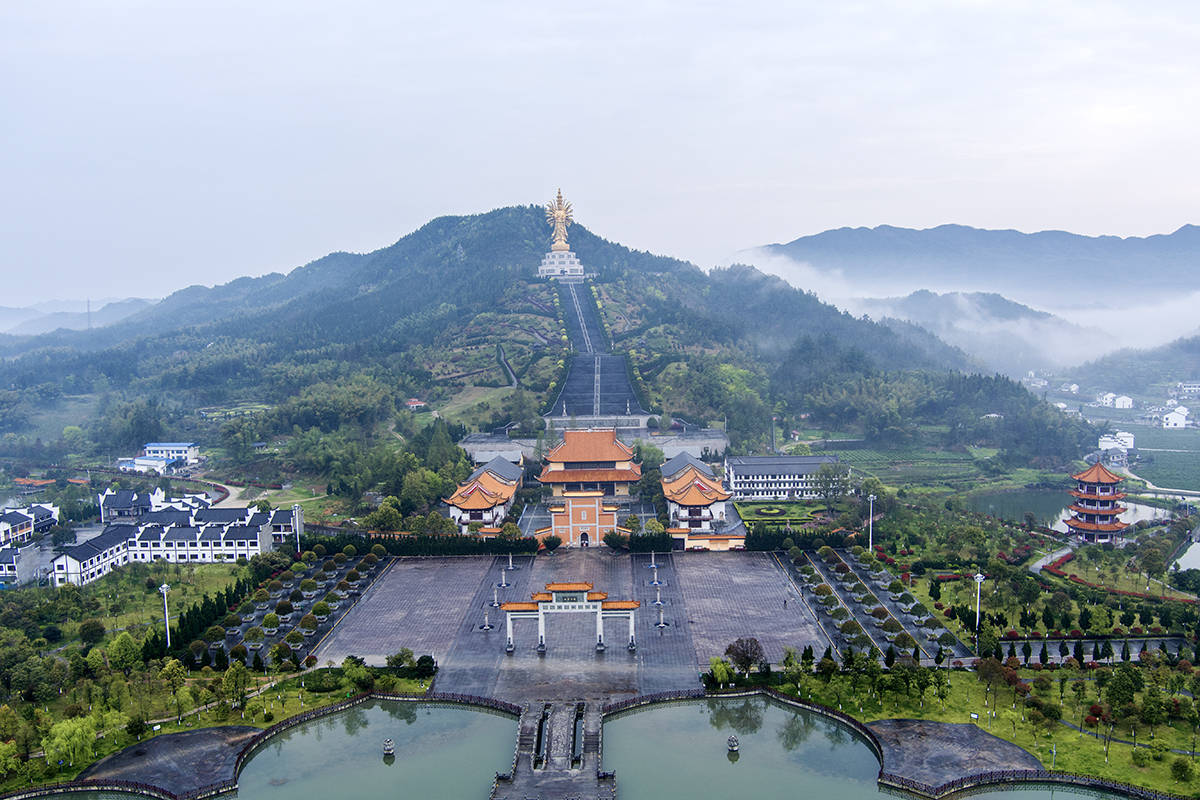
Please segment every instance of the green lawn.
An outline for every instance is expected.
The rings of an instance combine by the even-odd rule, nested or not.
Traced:
[[[307,671],[301,675],[277,680],[275,676],[254,675],[250,693],[266,687],[259,695],[247,698],[245,710],[230,709],[226,704],[204,710],[186,710],[181,723],[176,720],[177,712],[169,692],[156,682],[153,692],[129,698],[129,706],[123,710],[128,715],[143,714],[147,720],[160,726],[158,730],[148,730],[139,740],[120,728],[106,731],[95,741],[91,759],[47,771],[41,759],[30,759],[34,768],[42,770],[37,782],[72,780],[91,763],[142,740],[166,734],[220,725],[246,725],[265,729],[275,723],[302,712],[333,704],[357,693],[358,689],[344,682],[336,690],[318,693],[301,687],[301,681],[312,681],[314,671]],[[187,684],[190,691],[209,700],[206,687],[222,675],[207,668],[193,673]],[[389,691],[401,693],[425,693],[428,689],[427,682],[400,678]],[[49,705],[55,719],[62,719],[62,709],[69,703],[86,704],[86,700],[76,696],[75,689]],[[26,785],[30,782],[13,773],[0,781],[0,792],[9,792]],[[333,674],[340,677],[340,669],[334,669]]]
[[[166,582],[171,587],[168,598],[173,616],[181,610],[202,599],[205,594],[212,594],[223,589],[235,581],[244,569],[231,564],[169,564],[160,561],[147,564],[130,565],[108,575],[80,590],[85,598],[95,599],[100,606],[95,618],[100,620],[109,631],[140,625],[161,624],[163,612],[162,595],[154,588],[147,588],[147,578],[157,587]],[[78,624],[68,623],[62,627],[65,637],[68,641],[77,635]]]
[[[748,525],[757,521],[777,523],[785,523],[800,524],[812,521],[815,515],[822,511],[823,507],[817,503],[791,502],[778,501],[778,502],[766,501],[762,502],[743,502],[735,503],[735,507],[744,522]],[[757,512],[771,509],[780,509],[785,513],[779,514],[762,514]]]
[[[1142,459],[1131,468],[1134,473],[1158,486],[1171,489],[1200,490],[1200,450],[1188,452],[1170,452],[1159,450],[1157,451],[1142,451]]]
[[[1048,768],[1092,774],[1109,779],[1176,793],[1190,793],[1200,780],[1195,778],[1192,784],[1180,784],[1170,777],[1169,766],[1175,755],[1169,754],[1161,761],[1151,761],[1147,767],[1136,767],[1131,760],[1132,746],[1112,742],[1106,763],[1103,741],[1070,729],[1061,723],[1033,726],[1022,703],[1013,704],[1013,691],[1003,684],[996,692],[989,692],[973,672],[949,671],[949,693],[943,703],[930,688],[921,700],[915,688],[908,696],[902,691],[885,691],[879,696],[872,697],[863,681],[855,691],[848,676],[837,675],[828,684],[818,678],[805,678],[798,691],[799,695],[845,711],[864,721],[888,718],[918,718],[956,723],[972,723],[971,712],[979,715],[978,725],[996,736],[1015,743],[1034,755]],[[1177,726],[1157,725],[1156,738],[1175,748],[1188,749],[1191,745],[1191,729],[1181,722]],[[1062,703],[1063,718],[1078,724],[1080,708],[1068,684]],[[1059,691],[1055,674],[1047,673],[1053,677],[1051,688],[1040,695],[1044,701],[1059,705]],[[1138,743],[1150,741],[1150,727],[1138,723]],[[1124,723],[1114,736],[1130,739],[1130,726]],[[1084,708],[1096,700],[1093,688],[1083,698]],[[1039,673],[1022,670],[1021,677],[1027,681]]]
[[[476,427],[492,415],[514,391],[511,386],[493,387],[471,386],[464,389],[438,410],[439,414],[449,422],[461,423],[469,427]]]

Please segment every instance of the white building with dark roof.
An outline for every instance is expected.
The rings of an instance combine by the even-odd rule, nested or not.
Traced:
[[[726,487],[736,500],[791,500],[814,499],[818,497],[815,475],[823,464],[839,464],[837,455],[811,455],[807,456],[727,456],[725,460],[724,478]]]
[[[10,546],[0,548],[0,588],[6,588],[15,587],[18,582],[17,560],[18,552],[16,547]]]
[[[276,543],[303,531],[303,516],[299,506],[294,506],[292,511],[261,512],[251,507],[220,509],[200,509],[191,513],[168,508],[147,513],[135,521],[126,519],[109,525],[98,537],[67,549],[53,560],[54,585],[84,585],[102,577],[121,565],[135,562],[204,563],[231,562],[273,550]]]

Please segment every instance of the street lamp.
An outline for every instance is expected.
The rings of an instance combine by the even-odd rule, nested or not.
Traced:
[[[166,639],[166,647],[169,652],[170,646],[169,613],[167,603],[167,596],[170,588],[168,584],[164,583],[158,588],[163,597],[164,609],[164,624]]]
[[[869,494],[868,498],[870,510],[869,513],[869,544],[868,549],[869,553],[873,553],[873,505],[877,497],[873,494]]]
[[[975,625],[976,635],[978,635],[980,624],[980,600],[981,586],[985,579],[985,577],[982,573],[978,573],[973,577],[977,585],[976,600],[976,623]]]

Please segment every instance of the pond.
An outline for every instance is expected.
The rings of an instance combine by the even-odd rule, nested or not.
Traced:
[[[649,707],[619,715],[603,725],[603,769],[616,770],[619,800],[693,800],[697,798],[769,800],[819,796],[828,800],[880,800],[886,794],[877,787],[878,762],[869,746],[848,728],[832,720],[761,697],[693,701]],[[494,773],[510,769],[517,725],[512,718],[470,708],[374,701],[294,728],[272,740],[252,757],[241,774],[238,796],[263,800],[327,800],[332,797],[371,800],[411,797],[463,800],[487,799]],[[990,800],[1052,800],[1053,796],[1111,797],[1107,795],[1061,788],[1030,788],[972,793]],[[384,764],[380,743],[389,736],[397,745],[394,763]],[[128,799],[128,795],[91,793],[70,795],[91,800]],[[738,736],[741,750],[735,756],[726,750],[730,734]]]
[[[1065,533],[1067,529],[1064,521],[1070,516],[1066,510],[1073,498],[1064,491],[1023,489],[1015,491],[979,493],[967,497],[967,505],[972,510],[1015,522],[1023,522],[1025,513],[1032,511],[1039,523]],[[1125,502],[1129,509],[1120,518],[1127,523],[1159,519],[1166,520],[1169,516],[1169,511],[1137,503]]]
[[[517,727],[514,717],[464,707],[381,701],[374,701],[301,725],[274,738],[247,762],[239,779],[239,796],[265,800],[313,800],[353,796],[357,798],[392,798],[399,796],[460,798],[485,797],[496,772],[510,771]],[[385,763],[381,744],[386,737],[396,743],[393,763]]]
[[[758,800],[791,800],[798,797],[820,797],[829,800],[878,800],[885,795],[877,786],[878,762],[869,746],[850,729],[830,719],[760,697],[709,700],[654,706],[615,717],[604,725],[604,769],[616,771],[619,800],[694,800],[698,798],[754,798]],[[1107,796],[1059,788],[1028,787],[1024,789],[973,793],[971,797],[987,797],[993,800],[1049,800],[1053,796]],[[736,756],[727,752],[726,740],[732,734],[738,736],[740,748]]]

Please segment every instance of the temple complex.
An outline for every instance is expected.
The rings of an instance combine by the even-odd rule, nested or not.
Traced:
[[[587,546],[598,544],[605,533],[618,527],[617,520],[620,504],[630,498],[630,486],[641,478],[641,466],[633,462],[633,450],[617,440],[615,429],[600,430],[564,430],[564,440],[547,454],[545,467],[537,480],[553,489],[549,505],[552,525],[537,532],[540,538],[546,535],[557,535],[566,546]]]
[[[460,533],[468,533],[472,523],[478,523],[478,532],[483,535],[496,535],[512,507],[516,492],[522,481],[523,469],[502,457],[498,456],[474,471],[445,502],[449,505],[451,519],[458,525]]]
[[[1075,499],[1069,508],[1073,515],[1066,521],[1071,534],[1087,542],[1117,542],[1123,535],[1128,526],[1118,516],[1127,509],[1118,502],[1126,497],[1119,486],[1123,479],[1097,462],[1085,471],[1071,476],[1077,482],[1075,488],[1069,492]]]

